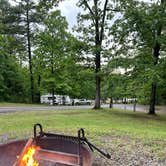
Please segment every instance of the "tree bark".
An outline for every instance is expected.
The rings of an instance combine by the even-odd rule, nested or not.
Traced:
[[[136,112],[136,107],[137,101],[135,96],[134,98],[134,102],[133,107],[133,111]]]
[[[100,109],[100,100],[101,96],[100,92],[101,90],[100,83],[101,81],[100,76],[96,75],[96,90],[95,103],[94,109]],[[97,73],[96,72],[96,74],[97,74]]]
[[[155,114],[155,110],[156,96],[156,91],[157,85],[154,81],[151,86],[151,94],[150,103],[149,114]]]
[[[96,76],[95,74],[96,84],[96,91],[95,100],[95,104],[94,109],[100,109],[101,105],[100,106],[101,92],[100,94],[101,90],[100,83],[101,83],[101,79],[99,74],[101,66],[100,63],[101,63],[100,60],[101,62],[100,57],[101,59],[100,54],[100,50],[98,50],[100,46],[99,46],[98,42],[99,43],[98,37],[96,37],[96,46],[97,50],[96,50],[95,65],[96,67],[95,72]]]
[[[101,46],[100,37],[99,24],[98,11],[97,4],[98,6],[97,1],[94,1],[95,11],[95,72],[96,88],[95,103],[94,109],[100,109],[100,97],[101,99],[100,92],[101,91],[100,84],[101,81],[99,73],[100,71],[101,55],[100,56],[101,52]]]
[[[150,101],[149,114],[155,114],[155,110],[156,98],[156,94],[157,84],[156,80],[153,80],[152,84],[151,85],[151,92]],[[160,50],[160,44],[158,43],[157,42],[153,50],[154,65],[155,67],[158,63],[159,54]]]
[[[151,87],[151,91],[150,102],[149,114],[155,114],[155,110],[156,98],[156,94],[157,84],[156,80],[153,80]],[[154,65],[155,67],[158,63],[158,61],[160,53],[160,47],[161,47],[159,42],[156,42],[154,47],[153,50]],[[161,34],[162,27],[160,25],[157,31],[157,36],[158,38]]]
[[[27,21],[27,37],[28,51],[29,65],[30,78],[30,82],[31,96],[31,101],[33,104],[34,100],[34,84],[33,71],[32,58],[31,51],[31,47],[30,32],[30,28],[29,13],[29,1],[27,1],[26,17]]]
[[[55,105],[55,93],[53,88],[52,91],[52,105]]]
[[[112,108],[113,106],[113,100],[111,96],[110,99],[109,108]]]
[[[38,81],[37,86],[38,84],[37,96],[35,102],[40,103],[41,103],[40,97],[41,98],[40,88],[41,82],[41,77],[39,73],[38,78],[38,79],[37,83]]]
[[[54,55],[52,51],[51,64],[51,73],[53,77],[54,71]],[[52,105],[55,105],[55,93],[54,88],[54,84],[53,82],[52,89]]]
[[[151,90],[150,103],[149,114],[155,114],[155,108],[156,100],[156,96],[157,84],[156,80],[153,80],[152,84],[151,85]],[[160,45],[157,41],[153,50],[154,65],[155,67],[158,63],[158,62],[160,51]],[[161,35],[161,31],[160,29],[160,33]]]

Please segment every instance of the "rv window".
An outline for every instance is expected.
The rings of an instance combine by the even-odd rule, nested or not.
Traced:
[[[52,100],[52,97],[48,97],[48,100]],[[53,98],[56,99],[56,97]]]

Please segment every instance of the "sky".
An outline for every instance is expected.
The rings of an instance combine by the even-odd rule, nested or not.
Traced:
[[[77,17],[76,19],[77,14],[82,10],[76,6],[76,3],[79,1],[77,0],[66,0],[62,1],[59,5],[59,9],[61,10],[61,14],[66,17],[67,20],[69,25],[69,26],[70,31],[72,27],[77,24]],[[154,1],[158,1],[156,0],[139,0],[142,1],[147,2]]]
[[[71,30],[73,26],[77,24],[77,19],[76,17],[80,10],[81,12],[81,9],[76,6],[76,2],[77,4],[78,0],[65,0],[60,3],[58,8],[61,10],[61,14],[66,17],[67,20],[69,25],[69,29]],[[150,0],[139,0],[142,1],[147,2],[152,1]],[[9,0],[9,3],[10,1],[13,5],[14,1],[15,0]],[[157,0],[152,0],[154,1],[155,1]]]
[[[77,4],[78,0],[65,0],[61,2],[60,3],[58,8],[61,10],[61,14],[66,17],[67,20],[69,25],[69,29],[72,29],[73,26],[76,25],[77,21],[77,18],[76,17],[80,10],[81,11],[81,9],[80,9],[76,6],[76,2]],[[12,4],[15,4],[14,0],[10,0],[8,1]]]
[[[80,10],[76,5],[77,1],[78,0],[68,0],[61,2],[59,5],[59,9],[61,10],[61,14],[66,17],[67,20],[69,25],[69,29],[71,29],[75,24],[76,26],[77,21],[77,18],[76,17]]]

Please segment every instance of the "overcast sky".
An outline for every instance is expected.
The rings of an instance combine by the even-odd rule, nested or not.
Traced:
[[[67,21],[68,21],[69,26],[70,30],[75,24],[76,26],[77,21],[76,17],[79,11],[81,11],[81,9],[76,6],[76,3],[79,1],[77,0],[65,0],[59,4],[59,9],[60,9],[63,16],[66,16]],[[139,0],[142,1],[147,2],[154,1],[154,2],[158,0]]]
[[[59,9],[60,9],[63,16],[66,16],[67,22],[68,20],[69,28],[72,28],[75,24],[76,26],[77,21],[76,17],[78,13],[80,10],[76,5],[77,1],[78,0],[68,0],[61,2],[59,5]]]
[[[81,9],[76,6],[76,3],[79,1],[77,0],[65,0],[59,4],[59,8],[61,11],[62,15],[66,17],[67,20],[69,25],[69,29],[71,29],[75,24],[76,26],[77,20],[77,18],[76,17],[79,11],[81,11]],[[147,2],[152,0],[150,0],[139,0],[141,1],[145,1]],[[14,0],[8,0],[12,3],[13,3]],[[155,0],[153,0],[153,1],[157,1]]]

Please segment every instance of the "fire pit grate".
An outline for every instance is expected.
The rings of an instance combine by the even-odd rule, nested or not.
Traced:
[[[23,157],[23,156],[27,150],[27,148],[32,146],[41,147],[35,152],[34,156],[35,160],[39,163],[39,166],[91,166],[92,164],[92,152],[95,150],[99,151],[101,154],[110,159],[110,155],[105,153],[88,141],[86,137],[85,138],[85,133],[83,129],[78,130],[78,135],[77,137],[44,132],[41,124],[35,124],[34,127],[34,137],[33,139],[25,140],[18,141],[3,145],[0,146],[0,166],[23,166],[20,164]],[[2,150],[3,151],[3,155],[1,155]],[[17,158],[15,157],[20,156]]]

